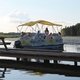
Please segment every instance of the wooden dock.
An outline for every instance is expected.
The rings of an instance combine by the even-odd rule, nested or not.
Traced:
[[[4,68],[4,71],[2,75],[6,75],[5,74],[7,70],[7,68],[10,69],[8,68],[12,69],[23,70],[30,72],[28,73],[34,73],[36,75],[52,74],[56,74],[68,76],[72,77],[70,76],[75,77],[80,77],[80,66],[67,65],[59,64],[49,64],[39,63],[35,62],[37,63],[31,62],[26,62],[20,61],[6,60],[0,60],[0,68]],[[37,73],[39,74],[36,74]]]
[[[40,60],[38,59],[45,60],[47,62],[49,62],[49,60],[54,60],[56,64],[57,62],[58,61],[74,61],[76,66],[78,61],[79,63],[80,59],[80,53],[75,53],[65,52],[51,51],[42,51],[36,50],[38,51],[30,50],[25,50],[21,49],[23,50],[19,49],[8,49],[10,50],[5,51],[7,50],[0,50],[0,56],[10,57],[14,57],[18,59],[22,58],[22,59],[26,58],[24,59],[36,59]]]
[[[27,60],[33,59],[40,60],[44,60],[44,63],[49,63],[49,60],[54,60],[54,63],[58,64],[58,61],[74,61],[74,63],[77,67],[77,62],[80,62],[80,53],[76,53],[72,52],[74,53],[68,52],[56,51],[50,50],[36,49],[37,50],[33,49],[27,49],[29,48],[25,49],[8,49],[5,43],[4,38],[0,38],[2,41],[4,45],[5,49],[0,49],[0,56],[9,57],[14,57],[18,60],[23,59],[27,59],[25,60],[29,59]]]

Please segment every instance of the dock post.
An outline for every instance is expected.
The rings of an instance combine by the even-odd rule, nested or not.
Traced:
[[[6,50],[8,50],[8,49],[4,40],[4,37],[0,38],[1,39]]]
[[[49,63],[49,60],[44,60],[44,63]]]
[[[58,64],[57,60],[54,60],[54,64]]]
[[[20,61],[20,58],[16,58],[17,61]]]
[[[21,58],[21,61],[28,62],[30,62],[32,60],[28,58]]]
[[[74,65],[77,66],[77,62],[75,60]]]

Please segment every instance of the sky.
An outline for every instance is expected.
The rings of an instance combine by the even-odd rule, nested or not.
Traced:
[[[0,32],[17,32],[17,31],[16,27],[21,24],[29,21],[39,20],[43,20],[41,19],[49,21],[63,24],[64,26],[68,26],[73,25],[79,23],[80,23],[80,0],[0,0]]]

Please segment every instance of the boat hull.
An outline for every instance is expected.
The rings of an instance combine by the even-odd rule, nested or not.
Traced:
[[[59,50],[63,51],[64,50],[63,47],[65,45],[61,44],[50,45],[46,45],[34,46],[28,46],[30,45],[22,46],[20,42],[21,41],[16,41],[15,44],[16,49],[17,48],[21,48],[34,49],[45,49],[49,50],[47,49],[52,50]]]

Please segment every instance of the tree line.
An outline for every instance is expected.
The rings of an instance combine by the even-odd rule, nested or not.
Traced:
[[[21,33],[12,32],[6,33],[0,32],[0,37],[12,38],[20,37],[20,35]]]
[[[80,36],[80,23],[78,23],[75,25],[69,26],[65,28],[64,27],[61,31],[62,36]]]

